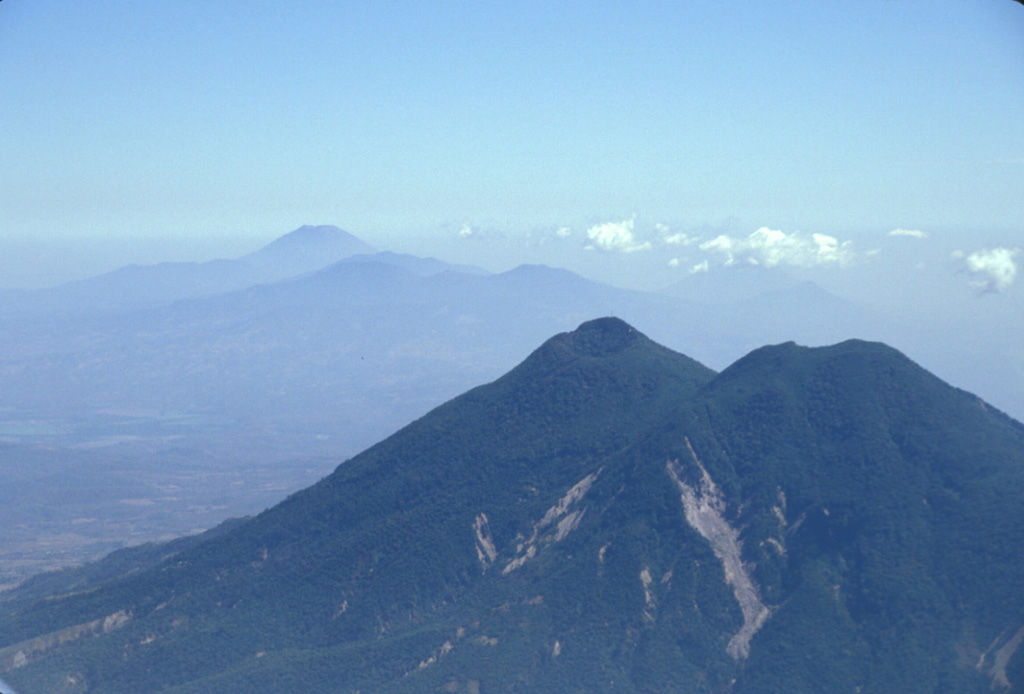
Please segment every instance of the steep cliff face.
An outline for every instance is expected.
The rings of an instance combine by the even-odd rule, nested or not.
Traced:
[[[0,618],[0,656],[29,642],[52,644],[24,661],[0,660],[3,675],[27,691],[140,692],[335,691],[422,692],[735,692],[739,694],[872,691],[955,692],[1021,691],[1024,566],[1017,549],[1024,545],[1024,427],[942,383],[887,346],[857,342],[813,350],[785,344],[756,351],[719,375],[650,342],[623,322],[604,318],[552,339],[505,377],[455,399],[338,468],[335,473],[241,526],[172,555],[160,565],[117,577],[83,594],[9,604]],[[58,635],[93,624],[88,636],[62,642]],[[114,629],[103,627],[110,615],[122,615]]]

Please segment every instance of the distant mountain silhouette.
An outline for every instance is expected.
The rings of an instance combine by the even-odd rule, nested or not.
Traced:
[[[480,275],[492,274],[482,268],[470,265],[448,263],[431,257],[424,258],[412,255],[385,251],[371,254],[355,254],[339,262],[352,263],[370,262],[397,266],[410,271],[421,277],[428,277],[446,272]]]
[[[157,307],[178,300],[228,292],[317,270],[349,256],[375,252],[372,247],[347,232],[332,226],[304,226],[283,236],[259,250],[237,259],[222,259],[205,262],[170,262],[153,265],[131,265],[94,277],[40,290],[8,293],[0,314],[24,315],[45,311],[54,314],[76,313],[81,311],[104,312]]]
[[[336,226],[312,226],[306,225],[286,234],[260,249],[239,259],[258,268],[266,268],[275,280],[319,269],[333,262],[353,255],[375,253],[375,248]]]

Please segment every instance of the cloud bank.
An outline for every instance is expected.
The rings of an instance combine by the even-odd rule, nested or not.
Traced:
[[[725,265],[732,265],[738,262],[743,262],[771,267],[786,265],[805,267],[833,264],[844,264],[852,258],[849,241],[840,243],[835,237],[814,233],[809,237],[796,233],[788,233],[763,227],[744,238],[735,238],[723,235],[701,244],[699,248],[704,251],[716,252],[725,256]]]
[[[1009,288],[1015,280],[1018,268],[1015,259],[1020,253],[1022,249],[997,247],[992,249],[984,249],[965,256],[962,252],[955,253],[954,257],[963,258],[964,269],[976,277],[970,284],[984,293],[1000,292]]]
[[[588,241],[585,248],[607,251],[632,252],[651,249],[651,242],[639,242],[634,233],[634,219],[630,219],[620,222],[609,222],[592,226],[587,231]]]
[[[897,228],[889,232],[887,236],[896,237],[907,237],[919,239],[927,238],[928,234],[922,230]]]

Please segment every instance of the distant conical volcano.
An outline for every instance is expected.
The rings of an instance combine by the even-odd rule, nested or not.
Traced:
[[[358,254],[374,253],[376,249],[353,235],[335,226],[327,225],[305,225],[286,234],[260,249],[242,258],[252,264],[272,266],[276,269],[287,268],[283,276],[315,270],[337,260]]]
[[[244,524],[134,571],[129,562],[83,591],[5,604],[0,630],[0,673],[26,691],[109,692],[733,692],[740,693],[1024,691],[1024,558],[1024,426],[936,378],[890,347],[856,340],[814,350],[789,344],[760,348],[719,374],[654,343],[622,321],[606,317],[552,338],[504,377],[454,399],[337,468],[332,475]]]

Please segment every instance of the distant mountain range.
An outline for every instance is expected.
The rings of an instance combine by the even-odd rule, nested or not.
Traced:
[[[56,314],[150,308],[178,300],[232,291],[263,283],[272,282],[320,269],[336,261],[358,254],[374,253],[375,249],[347,232],[332,226],[303,226],[281,237],[259,250],[236,259],[204,262],[171,262],[154,265],[131,265],[91,278],[40,290],[6,293],[5,305],[0,306],[0,315],[13,313],[20,316],[41,311]]]
[[[440,692],[732,692],[736,694],[887,692],[970,694],[1024,691],[1024,558],[1024,426],[929,373],[889,346],[856,340],[814,349],[787,343],[757,349],[719,373],[653,342],[621,319],[603,318],[555,336],[495,382],[467,391],[340,466],[329,476],[252,519],[172,547],[132,550],[93,568],[32,580],[0,603],[0,674],[24,692]]]

